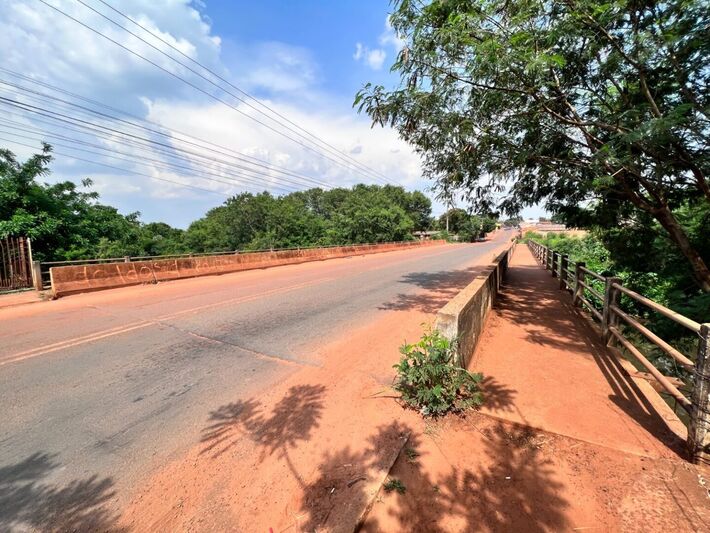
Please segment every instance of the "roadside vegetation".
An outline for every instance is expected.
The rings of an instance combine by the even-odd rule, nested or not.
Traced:
[[[456,365],[456,343],[444,337],[438,330],[430,330],[423,335],[419,342],[412,344],[405,344],[400,347],[401,359],[394,367],[397,373],[393,388],[400,393],[401,400],[404,404],[417,410],[424,416],[440,416],[450,412],[459,412],[481,405],[483,398],[478,386],[483,376],[479,373],[472,373]]]
[[[461,208],[452,208],[440,216],[436,225],[441,231],[442,238],[451,239],[454,234],[459,242],[474,242],[482,238],[497,227],[497,213],[479,214],[473,214]]]
[[[398,186],[356,185],[352,188],[312,189],[275,197],[268,192],[237,194],[182,230],[161,222],[143,223],[138,212],[123,215],[115,208],[101,203],[88,178],[79,186],[69,181],[48,184],[40,181],[50,173],[51,147],[46,144],[43,152],[20,163],[9,150],[0,150],[0,237],[10,235],[31,237],[35,258],[42,261],[264,249],[410,240],[413,231],[435,229],[438,221],[431,217],[431,201],[420,191],[409,192]]]
[[[614,269],[652,298],[683,305],[678,311],[708,310],[707,299],[698,297],[698,292],[710,293],[710,172],[708,107],[710,103],[707,29],[710,19],[707,2],[700,0],[676,0],[660,3],[617,1],[546,2],[485,0],[474,2],[395,0],[390,22],[404,45],[391,70],[401,77],[395,88],[366,84],[355,97],[354,105],[377,125],[392,127],[422,155],[425,172],[443,199],[459,196],[473,203],[476,212],[500,210],[513,217],[525,206],[541,204],[559,221],[578,228],[599,229],[598,238],[609,252]]]

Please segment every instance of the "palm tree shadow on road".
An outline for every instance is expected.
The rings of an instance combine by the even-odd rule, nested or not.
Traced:
[[[127,529],[117,525],[118,516],[110,511],[107,504],[116,495],[112,478],[94,475],[84,479],[76,479],[62,486],[43,481],[61,466],[56,459],[56,454],[36,453],[13,465],[0,467],[0,531],[30,530],[51,531],[98,531],[116,533],[126,533]]]
[[[299,482],[303,484],[302,477],[296,470],[289,457],[289,450],[295,448],[299,442],[306,442],[310,440],[312,431],[318,427],[323,408],[323,397],[327,388],[322,385],[298,385],[290,388],[285,396],[278,402],[267,416],[263,411],[260,403],[252,399],[239,401],[222,406],[210,413],[208,426],[204,428],[201,441],[205,446],[200,453],[216,457],[224,453],[237,444],[241,436],[245,434],[261,448],[260,460],[264,460],[266,456],[277,452],[287,463]]]

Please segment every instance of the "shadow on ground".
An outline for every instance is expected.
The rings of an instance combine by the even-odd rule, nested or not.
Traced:
[[[96,475],[60,486],[45,482],[44,479],[61,466],[54,454],[37,453],[16,464],[0,468],[0,531],[18,531],[33,530],[53,532],[57,531],[97,531],[117,533],[127,531],[115,525],[118,517],[108,510],[106,505],[115,495],[113,480],[109,477],[101,478]]]
[[[509,412],[513,410],[514,401],[517,391],[501,383],[492,376],[484,376],[479,385],[480,390],[483,396],[484,405],[489,409],[493,411],[505,411]]]
[[[376,512],[365,524],[361,531],[382,531],[391,529],[393,520],[399,530],[415,532],[474,531],[482,530],[498,532],[523,531],[527,532],[562,531],[569,528],[564,512],[570,504],[560,495],[564,487],[556,478],[550,461],[542,457],[535,443],[536,433],[531,429],[497,422],[490,427],[482,430],[484,449],[482,456],[471,458],[470,464],[478,465],[478,469],[450,467],[443,475],[434,477],[423,471],[420,461],[401,457],[393,470],[407,489],[407,493],[386,495],[385,499],[395,498],[396,502],[388,503],[387,524],[379,523]]]
[[[504,319],[522,327],[526,332],[529,341],[538,345],[566,351],[572,357],[577,356],[592,357],[610,387],[609,399],[651,434],[681,457],[685,457],[685,444],[668,427],[662,416],[648,400],[631,377],[626,373],[620,363],[608,350],[601,340],[598,332],[578,316],[572,305],[570,293],[557,288],[558,278],[552,278],[549,272],[538,266],[518,266],[511,267],[494,306],[498,315]]]
[[[351,526],[341,521],[349,513],[352,520],[372,501],[375,506],[358,530],[367,532],[400,531],[442,532],[447,531],[562,531],[569,527],[563,513],[570,504],[560,496],[563,486],[556,480],[549,461],[541,457],[535,443],[536,434],[530,429],[498,423],[481,431],[485,438],[485,457],[472,458],[471,462],[479,468],[457,468],[450,466],[442,476],[433,477],[422,468],[421,443],[410,426],[394,422],[381,427],[369,438],[367,450],[358,452],[347,448],[327,452],[318,468],[318,477],[306,486],[298,526],[305,531],[338,529]],[[376,497],[367,490],[366,473],[378,468],[387,468],[384,451],[395,439],[401,443],[406,434],[410,436],[391,473],[391,479],[399,479],[407,489],[404,494],[380,492]]]
[[[303,480],[291,462],[288,450],[295,448],[300,441],[308,442],[312,431],[317,428],[323,407],[323,399],[326,389],[324,385],[299,385],[290,388],[287,393],[274,407],[268,416],[262,412],[260,403],[254,399],[227,404],[210,413],[208,426],[203,429],[201,441],[205,446],[200,453],[216,457],[227,451],[238,443],[241,436],[244,434],[262,448],[260,460],[276,452],[284,459],[298,480],[303,484]]]
[[[414,294],[399,293],[395,299],[380,306],[379,310],[389,310],[406,311],[415,310],[427,313],[434,313],[444,306],[478,275],[484,270],[485,266],[471,267],[466,269],[434,272],[415,272],[404,275],[398,282],[405,284],[414,285],[424,290]]]

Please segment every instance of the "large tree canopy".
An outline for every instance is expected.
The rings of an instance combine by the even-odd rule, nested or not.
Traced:
[[[391,91],[367,84],[357,96],[355,104],[370,115],[374,123],[391,125],[424,156],[426,173],[443,189],[464,191],[470,199],[489,208],[494,194],[505,193],[500,208],[514,215],[524,206],[544,202],[549,210],[577,224],[623,227],[650,218],[658,223],[681,252],[699,287],[710,292],[709,257],[693,242],[679,212],[706,211],[710,201],[708,149],[709,53],[710,4],[703,0],[640,1],[438,0],[432,1],[398,0],[390,22],[406,43],[393,69],[401,74],[401,86]]]
[[[31,237],[36,258],[43,261],[107,257],[138,256],[245,249],[259,249],[408,240],[412,238],[412,230],[427,230],[431,223],[431,201],[419,191],[408,191],[398,186],[355,185],[352,189],[338,188],[330,190],[312,189],[276,197],[267,192],[237,194],[190,225],[186,232],[163,223],[142,223],[138,212],[122,216],[116,208],[98,203],[98,194],[87,189],[92,182],[85,179],[81,188],[69,181],[53,184],[39,183],[39,178],[48,174],[52,148],[45,144],[43,152],[20,163],[9,150],[0,150],[0,238],[10,235]]]
[[[13,153],[5,149],[0,149],[0,238],[10,235],[31,237],[32,241],[34,258],[46,261],[98,257],[111,257],[163,253],[174,253],[182,250],[180,242],[182,232],[163,224],[142,224],[139,220],[139,213],[121,215],[116,208],[98,203],[98,194],[89,190],[91,180],[85,180],[80,188],[70,180],[46,185],[37,180],[49,173],[49,165],[52,159],[50,145],[44,145],[42,153],[35,155],[24,162],[19,162]]]
[[[277,197],[266,192],[258,194],[242,193],[227,200],[225,204],[209,211],[205,217],[194,222],[186,231],[186,242],[192,251],[202,251],[274,248],[408,240],[413,230],[429,229],[432,202],[419,191],[407,192],[402,187],[359,184],[350,189],[338,188],[330,190],[312,189]]]

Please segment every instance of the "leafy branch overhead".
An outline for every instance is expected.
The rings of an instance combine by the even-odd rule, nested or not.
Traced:
[[[654,218],[683,257],[699,288],[710,292],[708,261],[676,214],[678,209],[706,209],[710,202],[708,147],[709,56],[710,3],[700,0],[677,0],[666,2],[567,0],[552,1],[440,0],[428,1],[398,0],[391,18],[392,27],[407,42],[392,69],[402,77],[398,88],[390,91],[368,84],[358,94],[354,104],[377,124],[392,126],[423,155],[426,172],[441,188],[456,189],[488,210],[498,194],[505,195],[499,207],[514,215],[524,206],[542,202],[551,211],[574,225],[613,227],[633,223],[639,215]]]

